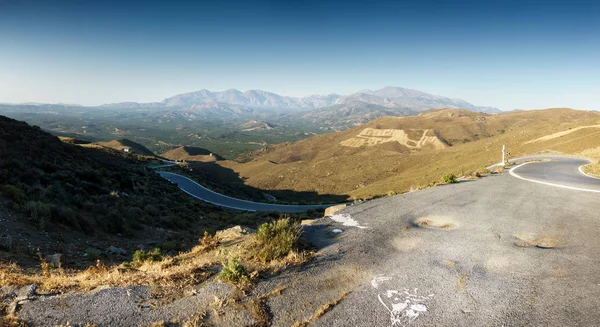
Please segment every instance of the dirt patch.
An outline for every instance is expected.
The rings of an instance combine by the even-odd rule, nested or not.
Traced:
[[[400,144],[412,149],[419,149],[426,146],[432,146],[436,149],[442,149],[448,147],[435,136],[430,136],[429,129],[419,130],[385,129],[366,128],[357,135],[340,143],[343,146],[350,147],[373,146],[384,143],[391,142],[397,142]]]
[[[392,242],[392,246],[397,250],[401,252],[409,252],[413,251],[418,248],[421,244],[422,243],[422,239],[417,237],[397,237],[399,238],[395,238]]]
[[[522,233],[514,235],[516,239],[515,246],[522,247],[536,247],[546,249],[550,249],[559,247],[563,246],[567,244],[566,240],[562,237],[558,235],[544,235],[538,236],[537,234],[529,233]]]
[[[418,218],[413,221],[413,224],[418,227],[432,229],[439,229],[448,230],[455,229],[459,227],[459,225],[457,221],[450,217],[444,216],[427,216]]]

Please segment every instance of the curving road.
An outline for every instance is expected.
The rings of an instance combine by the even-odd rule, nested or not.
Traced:
[[[560,187],[574,190],[600,193],[600,179],[589,176],[584,174],[580,167],[589,163],[589,160],[576,157],[560,156],[541,156],[537,157],[527,157],[527,159],[515,160],[518,163],[524,160],[539,159],[550,159],[554,162],[525,162],[518,165],[510,170],[510,174],[514,177],[531,182],[557,187]]]
[[[192,196],[203,201],[211,203],[215,205],[236,210],[251,211],[270,211],[285,212],[289,213],[294,212],[303,212],[312,209],[322,209],[336,204],[312,205],[285,205],[269,204],[249,201],[233,198],[213,191],[184,176],[174,173],[157,171],[162,177],[176,184],[182,190]]]

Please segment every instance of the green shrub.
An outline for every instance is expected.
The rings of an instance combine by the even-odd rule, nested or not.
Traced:
[[[140,263],[147,261],[152,261],[154,262],[161,261],[163,257],[159,248],[155,248],[154,250],[146,252],[142,250],[138,250],[134,252],[133,257],[133,263],[139,264]]]
[[[458,181],[455,175],[453,174],[445,174],[442,179],[442,180],[444,184],[457,183]]]
[[[257,239],[261,248],[259,252],[259,257],[266,262],[287,256],[292,251],[297,250],[301,232],[299,224],[287,218],[283,218],[271,223],[265,223],[259,226],[257,233]]]
[[[40,202],[36,201],[30,201],[25,204],[24,209],[28,216],[35,221],[38,225],[38,229],[44,229],[46,225],[46,222],[50,219],[51,215],[51,206],[45,203]]]
[[[242,286],[246,285],[250,283],[250,279],[248,273],[246,269],[241,262],[237,259],[228,259],[222,263],[222,270],[219,275],[219,279],[233,284]]]
[[[20,189],[12,185],[8,184],[2,186],[1,190],[3,195],[14,201],[15,203],[19,204],[23,204],[25,200],[26,197],[24,192]]]

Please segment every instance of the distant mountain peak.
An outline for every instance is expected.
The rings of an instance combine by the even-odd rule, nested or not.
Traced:
[[[325,108],[334,105],[343,105],[362,106],[375,105],[390,108],[395,108],[420,112],[432,109],[449,108],[457,108],[480,112],[501,112],[497,109],[490,107],[479,107],[461,99],[435,95],[416,90],[393,86],[386,86],[378,90],[364,89],[349,95],[330,94],[326,95],[320,95],[316,94],[302,98],[285,96],[258,89],[251,89],[244,92],[234,88],[218,92],[213,92],[206,89],[180,94],[166,99],[159,103],[146,104],[128,103],[105,105],[106,106],[129,108],[157,107],[158,106],[188,108],[212,108],[216,106],[224,108],[235,106],[256,109],[284,109],[291,110],[296,109],[300,110]]]

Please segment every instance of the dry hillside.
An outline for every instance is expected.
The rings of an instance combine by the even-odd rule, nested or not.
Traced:
[[[133,141],[126,139],[120,139],[118,140],[114,140],[107,142],[99,142],[95,144],[105,147],[111,148],[117,150],[122,151],[125,149],[129,149],[133,153],[145,156],[155,156],[155,154],[151,151],[142,145]]]
[[[565,109],[555,109],[515,112],[496,115],[490,115],[460,110],[444,109],[427,112],[413,117],[385,117],[346,131],[318,136],[292,143],[279,144],[255,153],[252,161],[242,164],[229,161],[219,162],[222,166],[232,169],[245,179],[247,184],[265,190],[290,190],[345,195],[349,198],[363,198],[391,192],[405,192],[413,186],[422,186],[439,180],[444,173],[464,174],[483,168],[500,160],[501,147],[505,144],[513,157],[545,151],[584,155],[596,159],[600,159],[600,127],[600,113]]]
[[[163,157],[172,160],[183,160],[190,161],[209,162],[213,162],[217,160],[223,160],[220,156],[216,155],[205,149],[197,147],[181,146],[166,152],[162,154]]]

